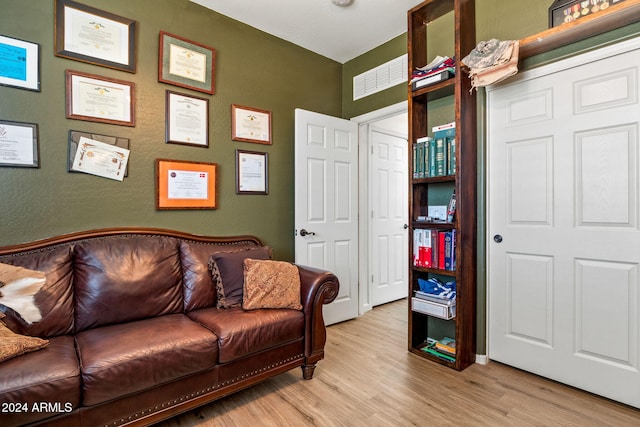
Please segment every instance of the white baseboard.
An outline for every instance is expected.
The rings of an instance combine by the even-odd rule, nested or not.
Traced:
[[[489,359],[487,355],[480,355],[476,354],[476,358],[475,362],[479,364],[485,365],[488,364]]]

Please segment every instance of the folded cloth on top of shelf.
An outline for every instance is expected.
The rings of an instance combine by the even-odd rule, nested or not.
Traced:
[[[438,279],[433,277],[426,280],[418,277],[418,284],[421,292],[444,299],[452,300],[456,298],[456,281],[452,281],[445,283]]]
[[[412,82],[416,81],[421,79],[438,73],[448,69],[455,75],[455,68],[456,62],[455,57],[451,58],[444,56],[438,56],[430,63],[423,67],[418,67],[412,72],[411,81]]]
[[[464,65],[470,68],[470,74],[472,89],[485,86],[499,82],[517,73],[518,72],[519,40],[515,40],[501,41],[496,39],[492,39],[487,41],[482,41],[465,57],[461,61]]]

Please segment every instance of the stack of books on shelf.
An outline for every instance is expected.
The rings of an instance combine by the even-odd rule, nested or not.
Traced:
[[[456,343],[454,339],[449,337],[445,337],[440,340],[437,340],[429,338],[423,347],[421,347],[421,350],[427,353],[448,361],[455,362],[456,348]]]
[[[412,74],[410,83],[413,91],[448,79],[455,75],[455,67],[456,63],[455,58],[450,58],[447,56],[436,56],[430,63],[422,67],[416,67]]]
[[[418,283],[420,290],[416,291],[412,299],[412,310],[418,312],[445,319],[450,319],[456,316],[456,284],[455,280],[445,283],[434,277],[428,279],[418,278]]]
[[[455,175],[456,171],[456,151],[455,128],[455,122],[452,122],[438,126],[432,128],[433,137],[426,136],[417,139],[413,146],[413,178],[423,178]]]
[[[456,230],[443,230],[415,228],[413,233],[413,263],[414,267],[431,268],[452,271],[454,271],[456,266]]]

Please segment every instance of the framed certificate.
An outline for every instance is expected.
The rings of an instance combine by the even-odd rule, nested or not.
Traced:
[[[208,99],[185,95],[170,91],[166,91],[166,142],[171,143],[204,147],[208,147],[209,103]]]
[[[130,151],[126,149],[85,137],[80,137],[78,146],[72,167],[74,171],[82,172],[102,177],[120,181],[124,178]]]
[[[268,154],[264,152],[256,152],[252,151],[236,150],[236,194],[260,194],[264,195],[268,194]]]
[[[135,126],[135,83],[74,71],[66,70],[66,118],[130,126]]]
[[[214,95],[215,89],[214,81],[215,67],[215,49],[165,32],[160,31],[159,50],[158,81]]]
[[[9,86],[35,91],[40,91],[39,48],[38,44],[25,41],[0,35],[0,85]]]
[[[232,104],[232,140],[239,141],[266,144],[272,144],[271,131],[271,112],[264,110]]]
[[[0,166],[19,167],[28,167],[35,168],[39,167],[39,159],[38,128],[37,124],[8,121],[0,120]]]
[[[85,138],[91,140],[95,140],[102,143],[129,150],[130,140],[126,138],[104,135],[93,133],[70,130],[68,140],[68,172],[81,172],[74,169],[74,163],[80,143],[81,138]],[[128,163],[124,170],[124,177],[128,177]]]
[[[160,210],[167,209],[216,209],[216,180],[217,164],[210,163],[161,159],[156,159],[156,208]]]
[[[58,56],[129,72],[135,73],[136,69],[135,60],[135,21],[69,0],[55,0],[55,21],[54,54]]]

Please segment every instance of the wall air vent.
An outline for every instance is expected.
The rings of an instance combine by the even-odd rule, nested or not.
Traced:
[[[402,83],[407,82],[408,78],[407,74],[408,60],[408,55],[405,54],[379,66],[354,77],[353,80],[353,99],[354,101]]]

